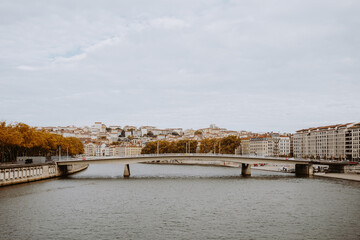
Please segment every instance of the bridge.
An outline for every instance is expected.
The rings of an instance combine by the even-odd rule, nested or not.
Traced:
[[[185,153],[183,154],[156,154],[142,155],[119,157],[121,156],[113,157],[99,157],[65,160],[57,161],[56,163],[61,172],[65,175],[69,171],[76,165],[81,164],[112,164],[116,163],[125,165],[124,172],[124,177],[130,177],[130,164],[139,163],[148,163],[150,162],[178,160],[185,161],[193,160],[200,161],[216,161],[231,162],[241,164],[241,175],[246,176],[251,176],[251,165],[263,163],[280,164],[295,164],[295,171],[296,175],[303,175],[308,176],[313,174],[313,165],[329,165],[329,170],[333,172],[344,172],[344,166],[357,164],[352,162],[337,162],[321,160],[299,159],[290,158],[270,157],[249,156],[228,154],[203,154]]]

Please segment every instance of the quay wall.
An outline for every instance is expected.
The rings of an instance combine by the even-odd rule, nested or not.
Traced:
[[[52,178],[58,177],[64,175],[62,171],[58,167],[55,163],[47,163],[43,164],[32,164],[12,165],[0,166],[0,187],[10,185],[29,182],[37,181]],[[88,166],[88,164],[73,164],[67,170],[66,174],[73,174],[80,171],[85,170]]]
[[[144,164],[160,164],[179,165],[197,165],[214,166],[233,167],[240,167],[241,165],[242,164],[233,162],[225,161],[212,161],[194,160],[158,160],[160,161],[147,162]]]

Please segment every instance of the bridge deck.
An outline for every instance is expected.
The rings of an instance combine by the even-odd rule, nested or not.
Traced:
[[[286,164],[307,164],[330,165],[349,165],[355,163],[345,162],[316,161],[311,160],[291,159],[284,158],[264,157],[257,157],[238,155],[212,154],[154,154],[152,155],[142,155],[123,157],[98,157],[82,159],[75,159],[59,161],[56,163],[59,165],[66,165],[82,163],[83,164],[111,164],[116,163],[120,164],[143,163],[161,160],[188,160],[211,161],[223,161],[241,163],[250,164],[263,163]]]

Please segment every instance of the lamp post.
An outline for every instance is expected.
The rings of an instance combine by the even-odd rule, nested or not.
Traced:
[[[59,162],[61,159],[61,146],[59,146]]]

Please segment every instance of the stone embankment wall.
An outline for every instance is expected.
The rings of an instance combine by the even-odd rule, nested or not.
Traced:
[[[233,167],[240,167],[241,165],[242,164],[233,162],[225,161],[213,161],[195,160],[163,160],[161,161],[157,161],[149,162],[146,164],[161,164],[180,165],[197,165],[214,166]]]
[[[356,164],[358,165],[349,165],[344,167],[344,173],[349,173],[360,174],[360,164]]]
[[[34,164],[18,165],[14,165],[0,166],[0,186],[12,185],[15,184],[35,181],[57,177],[63,175],[63,171],[62,173],[55,163],[49,163],[45,164]],[[73,165],[68,169],[67,174],[72,174],[84,170],[89,166],[86,164],[76,164],[78,165]]]

